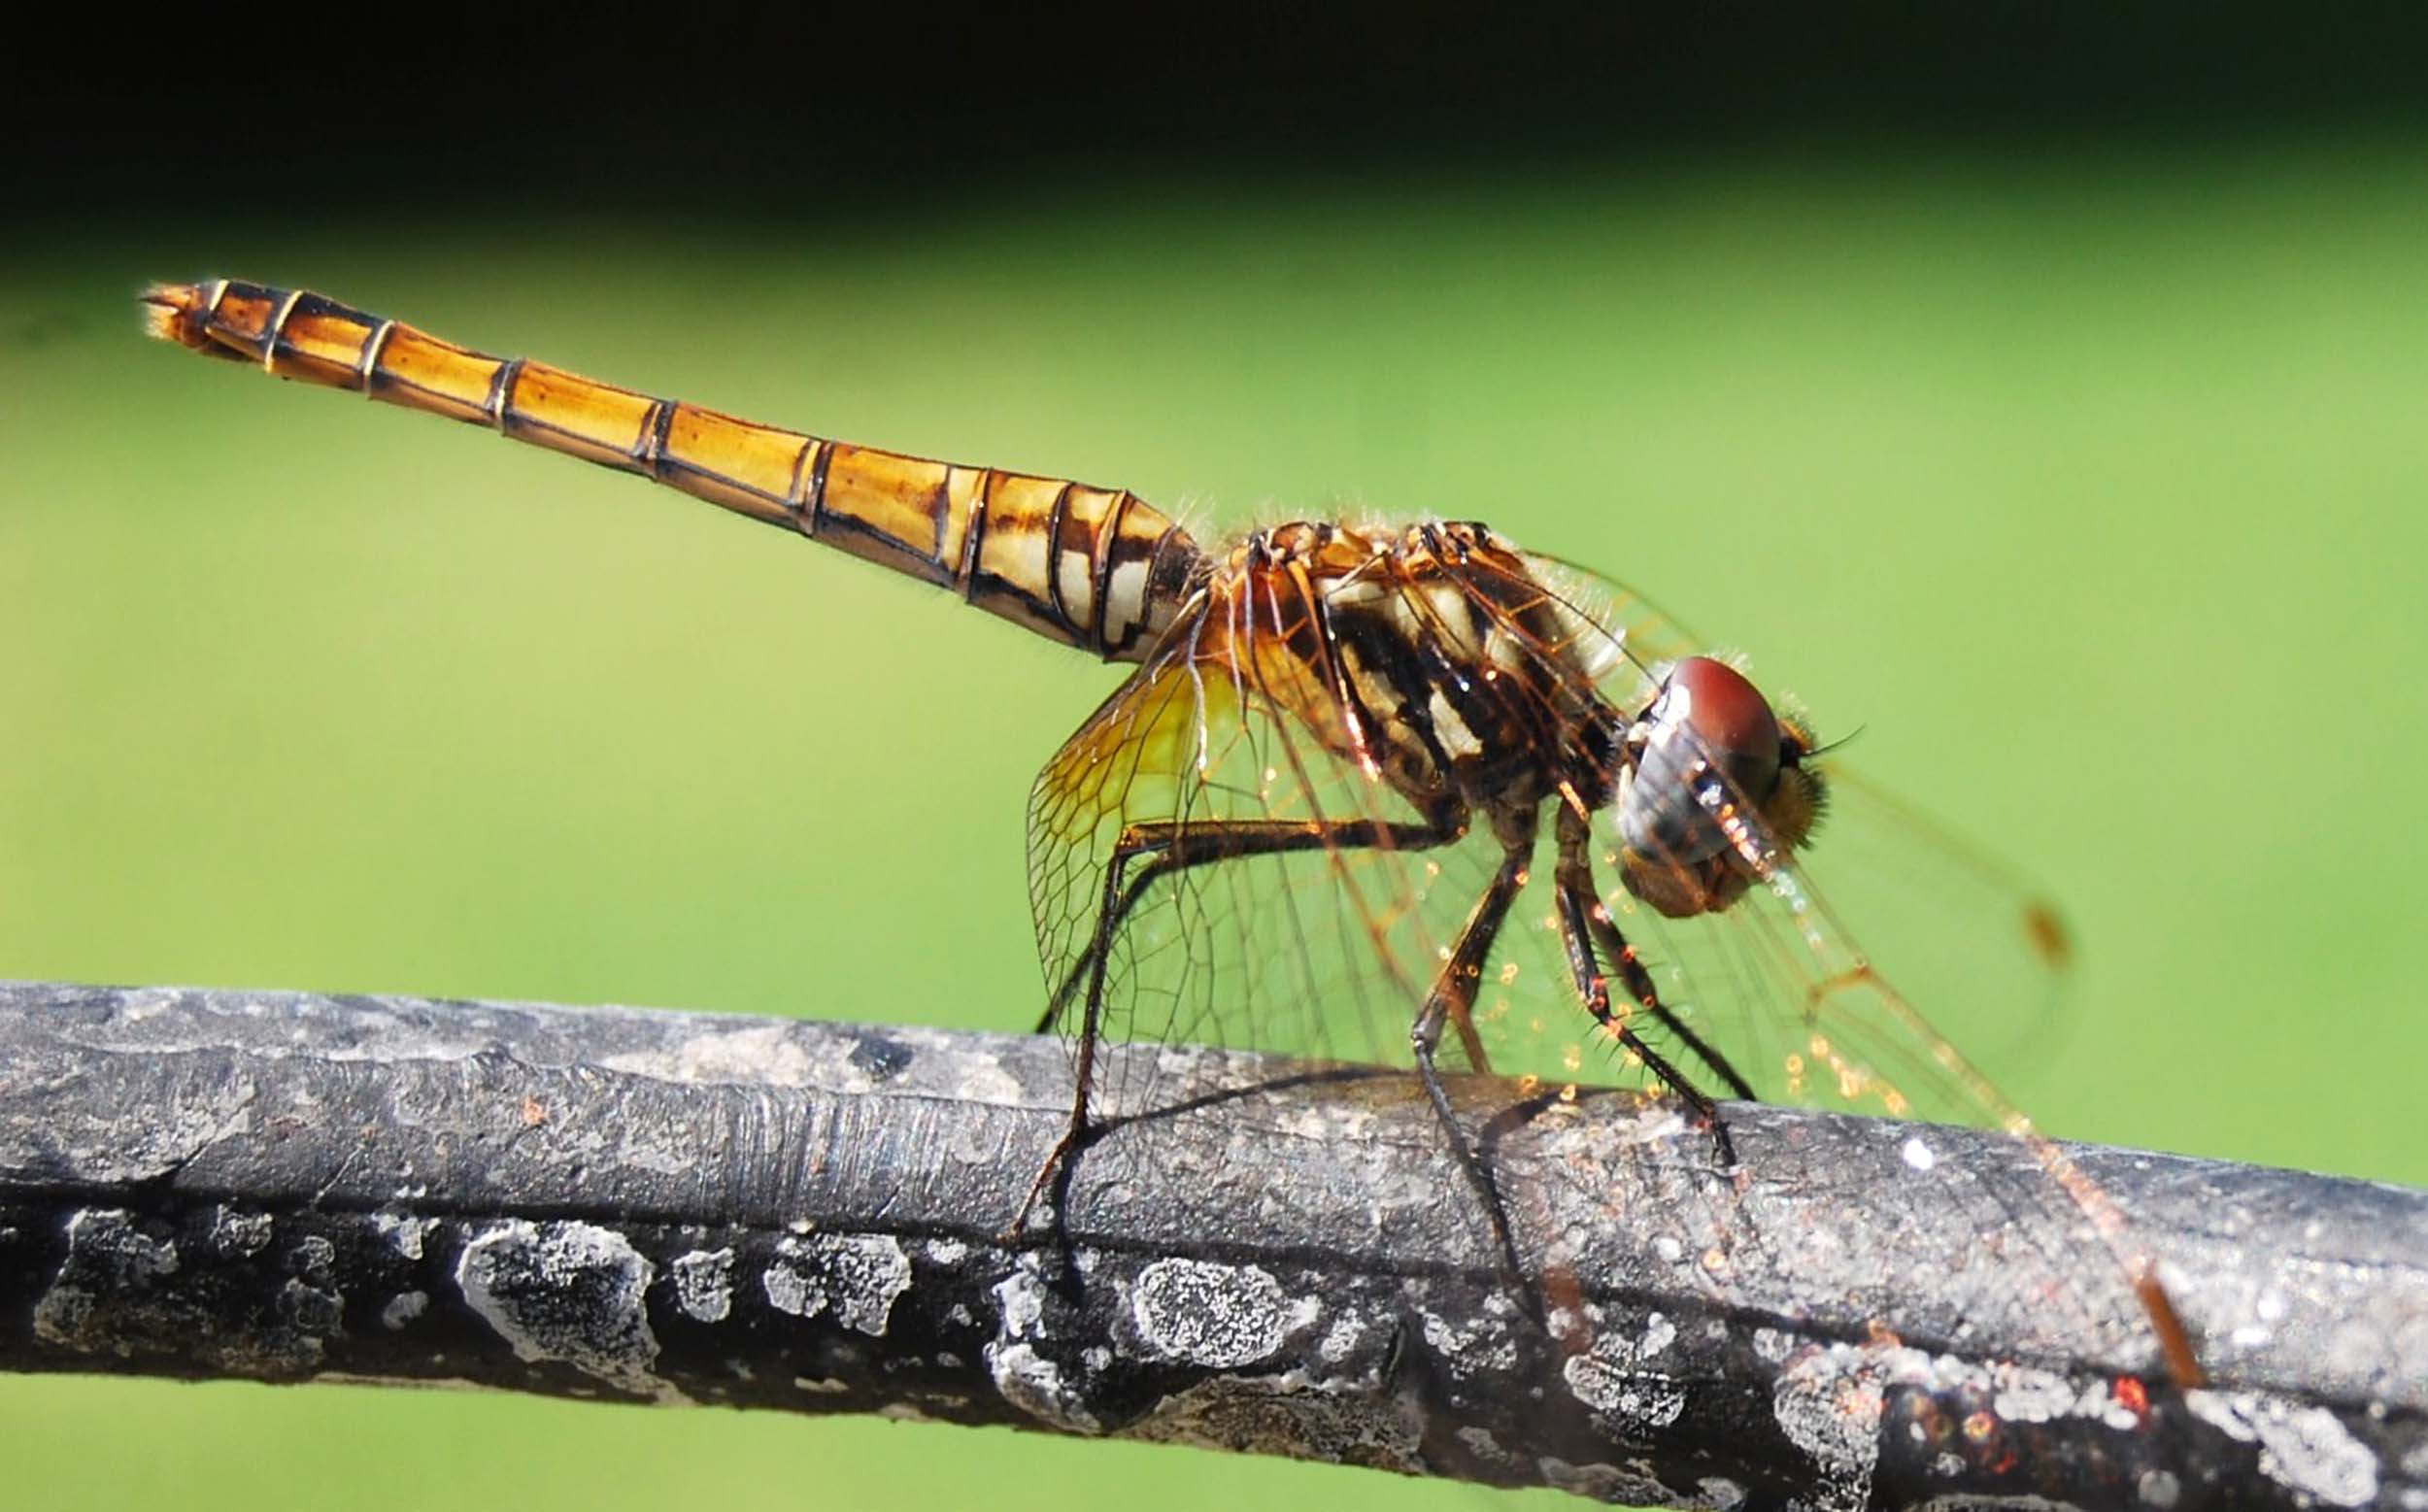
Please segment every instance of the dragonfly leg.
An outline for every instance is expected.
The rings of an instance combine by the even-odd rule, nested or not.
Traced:
[[[1523,1276],[1503,1205],[1491,1176],[1458,1120],[1438,1075],[1435,1058],[1444,1026],[1456,1024],[1465,1037],[1472,1041],[1471,1008],[1484,963],[1514,900],[1525,886],[1534,842],[1532,832],[1511,837],[1502,861],[1471,912],[1411,1026],[1410,1037],[1419,1077],[1465,1177],[1482,1202],[1503,1270],[1522,1289]]]
[[[1117,872],[1138,855],[1154,857],[1121,888],[1108,915],[1103,912],[1089,949],[1060,982],[1032,1032],[1049,1033],[1063,1020],[1080,988],[1096,981],[1100,960],[1154,883],[1195,866],[1242,857],[1319,850],[1377,849],[1418,851],[1453,842],[1465,834],[1465,809],[1453,807],[1423,823],[1361,821],[1313,825],[1299,821],[1186,821],[1134,824],[1118,843],[1110,869]]]
[[[1002,1238],[1007,1243],[1018,1243],[1027,1233],[1031,1213],[1041,1197],[1051,1191],[1056,1221],[1060,1225],[1072,1159],[1093,1136],[1090,1109],[1095,1064],[1101,1027],[1104,971],[1109,933],[1120,916],[1124,874],[1130,863],[1145,851],[1119,847],[1106,871],[1096,937],[1083,967],[1088,984],[1084,1020],[1078,1045],[1073,1106],[1065,1130],[1046,1157]]]
[[[1655,984],[1600,901],[1591,870],[1589,821],[1564,805],[1558,823],[1559,859],[1555,880],[1562,938],[1575,984],[1588,1013],[1686,1103],[1709,1131],[1721,1168],[1734,1169],[1737,1163],[1731,1135],[1716,1103],[1672,1063],[1644,1041],[1611,1005],[1609,981],[1595,951],[1599,940],[1636,1004],[1683,1040],[1741,1099],[1755,1100],[1751,1088],[1727,1060],[1660,1002]]]
[[[1084,1001],[1070,1123],[1039,1170],[1002,1239],[1011,1244],[1026,1236],[1033,1208],[1051,1192],[1058,1216],[1073,1159],[1096,1134],[1090,1105],[1104,1011],[1106,965],[1113,941],[1154,881],[1196,866],[1235,858],[1325,849],[1424,849],[1455,841],[1466,832],[1466,811],[1453,803],[1422,823],[1359,821],[1318,825],[1297,821],[1163,822],[1132,825],[1124,833],[1107,867],[1096,930],[1087,952],[1058,987],[1036,1030],[1046,1033],[1064,1018],[1074,996]]]

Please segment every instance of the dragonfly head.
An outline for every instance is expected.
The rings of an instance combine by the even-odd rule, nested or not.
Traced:
[[[1682,918],[1728,907],[1763,870],[1758,857],[1784,859],[1807,841],[1824,806],[1823,781],[1806,760],[1814,749],[1810,732],[1794,717],[1783,717],[1741,672],[1715,657],[1683,657],[1670,668],[1651,701],[1626,725],[1614,814],[1621,843],[1618,869],[1629,891],[1667,917]]]

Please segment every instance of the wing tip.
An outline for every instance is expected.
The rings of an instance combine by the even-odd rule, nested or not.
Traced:
[[[2044,967],[2054,972],[2065,972],[2071,968],[2074,955],[2073,935],[2055,907],[2044,899],[2033,898],[2025,906],[2023,923],[2032,952]]]

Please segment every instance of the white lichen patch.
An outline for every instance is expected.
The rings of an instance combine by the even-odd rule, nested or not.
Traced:
[[[1419,1309],[1420,1334],[1455,1374],[1467,1374],[1480,1370],[1509,1369],[1516,1361],[1516,1344],[1507,1327],[1483,1319],[1457,1322],[1427,1309]]]
[[[997,1337],[983,1347],[982,1360],[996,1389],[1006,1401],[1044,1424],[1071,1432],[1094,1434],[1103,1431],[1100,1422],[1085,1408],[1085,1394],[1073,1387],[1056,1361],[1041,1354],[1029,1340],[1044,1337],[1045,1286],[1038,1269],[1043,1262],[1034,1255],[1023,1255],[1018,1267],[993,1289],[997,1304]]]
[[[808,1279],[794,1266],[780,1261],[767,1267],[761,1277],[762,1289],[771,1306],[782,1312],[805,1319],[813,1317],[826,1309],[827,1299],[823,1290]]]
[[[208,1265],[189,1276],[172,1240],[151,1238],[132,1215],[118,1209],[88,1209],[72,1216],[66,1230],[68,1253],[49,1289],[35,1302],[31,1319],[37,1336],[49,1344],[89,1354],[176,1357],[200,1363],[216,1374],[286,1380],[316,1369],[323,1356],[323,1339],[341,1326],[344,1301],[328,1279],[335,1249],[318,1236],[298,1242],[284,1259],[293,1274],[282,1281],[269,1316],[251,1327],[230,1330],[220,1317]],[[241,1216],[220,1212],[206,1242],[215,1252],[232,1244],[241,1255],[266,1248],[267,1234]]]
[[[1043,1284],[1032,1257],[1024,1257],[1020,1267],[992,1289],[998,1302],[999,1334],[1006,1339],[1027,1338],[1040,1334],[1045,1295]],[[971,1321],[965,1317],[956,1320],[965,1324]]]
[[[315,1286],[303,1279],[290,1277],[283,1284],[279,1297],[280,1332],[289,1353],[298,1357],[287,1362],[290,1368],[319,1362],[325,1338],[341,1329],[343,1316],[343,1297],[331,1287]]]
[[[1279,1351],[1291,1330],[1313,1323],[1320,1308],[1313,1297],[1292,1298],[1272,1273],[1254,1265],[1235,1266],[1186,1259],[1167,1259],[1151,1263],[1138,1274],[1130,1294],[1130,1319],[1149,1355],[1216,1369],[1237,1368],[1268,1358]]]
[[[723,1322],[730,1313],[732,1294],[732,1268],[737,1255],[730,1246],[712,1251],[694,1250],[676,1258],[670,1266],[679,1307],[689,1318],[705,1323]]]
[[[437,1220],[385,1209],[373,1211],[370,1217],[375,1228],[400,1256],[408,1260],[418,1260],[423,1258],[424,1239],[437,1227]]]
[[[1044,1424],[1067,1431],[1094,1435],[1102,1432],[1101,1423],[1084,1408],[1082,1396],[1065,1382],[1059,1366],[1029,1343],[995,1341],[985,1345],[984,1356],[992,1379],[1003,1399]]]
[[[886,1333],[894,1302],[911,1284],[910,1260],[897,1240],[887,1234],[814,1234],[778,1240],[776,1257],[762,1274],[762,1285],[771,1306],[805,1319],[831,1308],[840,1324],[873,1337]]]
[[[1365,1322],[1353,1314],[1345,1313],[1335,1320],[1317,1346],[1317,1357],[1328,1364],[1337,1364],[1352,1353],[1367,1328]]]
[[[2082,1392],[2072,1408],[2076,1415],[2098,1420],[2106,1427],[2118,1431],[2130,1431],[2141,1425],[2141,1414],[2115,1395],[2105,1379],[2094,1379]]]
[[[681,1393],[654,1373],[659,1347],[649,1325],[645,1302],[655,1268],[623,1234],[598,1226],[575,1221],[541,1223],[518,1221],[495,1226],[469,1241],[457,1264],[456,1280],[466,1301],[525,1362],[560,1361],[623,1393],[667,1401],[683,1400]]]
[[[382,1310],[381,1321],[384,1327],[391,1331],[400,1330],[426,1312],[429,1301],[427,1294],[417,1289],[399,1294],[388,1301]]]
[[[1459,1428],[1456,1435],[1471,1455],[1488,1463],[1506,1463],[1513,1458],[1507,1450],[1503,1449],[1490,1430],[1480,1426],[1469,1425]]]
[[[1886,1406],[1886,1384],[1899,1379],[1928,1379],[1930,1360],[1918,1351],[1899,1347],[1833,1345],[1810,1347],[1784,1366],[1773,1387],[1773,1414],[1784,1434],[1812,1459],[1818,1474],[1809,1502],[1818,1512],[1857,1512],[1868,1504],[1880,1451],[1879,1430]]]
[[[793,1026],[786,1023],[743,1020],[731,1025],[700,1028],[667,1048],[629,1052],[604,1058],[601,1063],[612,1071],[674,1082],[789,1087],[802,1087],[838,1081],[859,1085],[834,1086],[830,1090],[865,1092],[872,1084],[863,1072],[820,1078]]]
[[[2196,1390],[2183,1394],[2187,1410],[2239,1441],[2258,1443],[2260,1472],[2282,1486],[2335,1506],[2360,1506],[2375,1500],[2380,1487],[2376,1454],[2352,1435],[2329,1408],[2300,1403],[2269,1393]]]
[[[1993,1373],[1997,1388],[1990,1401],[1993,1413],[2009,1422],[2036,1424],[2046,1423],[2074,1412],[2078,1395],[2071,1381],[2050,1371],[2003,1365]]]
[[[951,1032],[906,1025],[888,1025],[883,1034],[889,1046],[910,1052],[922,1086],[941,1089],[957,1099],[1013,1107],[1027,1106],[1028,1098],[1018,1080],[1006,1069],[999,1055],[982,1045],[975,1046]],[[863,1089],[877,1085],[878,1080],[861,1061],[854,1060],[849,1067]],[[892,1080],[895,1072],[888,1072],[884,1079]],[[846,1052],[860,1049],[853,1044]]]
[[[1647,1431],[1674,1423],[1687,1407],[1685,1388],[1670,1374],[1650,1364],[1675,1341],[1675,1327],[1660,1313],[1649,1314],[1640,1339],[1614,1327],[1603,1327],[1586,1352],[1568,1357],[1562,1371],[1569,1391],[1601,1419],[1607,1429],[1624,1438],[1641,1438]]]
[[[326,1238],[317,1234],[302,1236],[288,1253],[289,1266],[299,1274],[323,1277],[329,1274],[336,1260],[335,1246]]]
[[[36,1336],[49,1344],[92,1354],[109,1353],[125,1359],[145,1350],[166,1347],[149,1340],[141,1324],[154,1309],[149,1304],[155,1283],[180,1269],[175,1243],[143,1234],[130,1212],[120,1209],[85,1209],[74,1214],[67,1226],[68,1256],[32,1311]],[[122,1331],[117,1324],[132,1320],[138,1327]]]
[[[219,1254],[232,1258],[244,1258],[258,1254],[271,1240],[274,1221],[268,1213],[244,1213],[221,1205],[215,1213],[210,1242]]]

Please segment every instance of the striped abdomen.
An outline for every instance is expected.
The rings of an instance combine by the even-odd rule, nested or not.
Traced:
[[[794,529],[912,576],[959,589],[968,601],[1051,638],[1117,659],[1137,659],[1169,622],[1200,566],[1199,547],[1168,517],[1126,491],[925,459],[759,425],[692,405],[603,385],[538,362],[482,354],[311,293],[221,280],[198,286],[158,286],[145,296],[153,334],[211,354],[259,361],[267,371],[484,425],[520,440],[650,478],[750,518]]]

